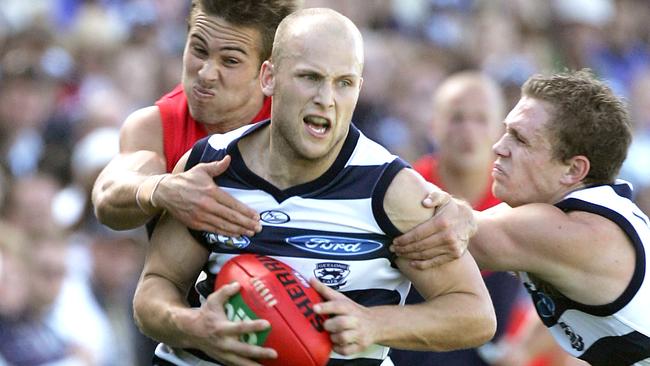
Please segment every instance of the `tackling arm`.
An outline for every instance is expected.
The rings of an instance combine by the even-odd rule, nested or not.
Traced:
[[[95,181],[92,192],[92,199],[96,216],[101,223],[117,230],[131,229],[142,225],[160,211],[151,205],[151,198],[156,182],[165,177],[166,167],[162,144],[162,132],[159,113],[157,107],[147,107],[139,110],[130,115],[126,120],[120,131],[120,151],[101,172]],[[136,193],[147,194],[146,198],[140,201],[140,208],[136,199]]]
[[[229,157],[220,161],[200,164],[185,172],[179,171],[174,174],[166,174],[166,161],[164,156],[161,119],[158,107],[148,107],[135,112],[127,118],[122,128],[120,136],[120,154],[113,159],[99,175],[93,187],[92,198],[96,215],[103,224],[118,230],[128,229],[140,226],[164,210],[188,227],[231,236],[247,235],[252,236],[261,230],[258,213],[235,199],[217,186],[212,179],[227,169],[229,162]]]
[[[378,314],[385,328],[382,333],[385,338],[379,342],[399,348],[442,351],[463,348],[475,347],[488,341],[494,334],[496,327],[496,321],[492,304],[477,266],[470,254],[466,253],[458,259],[429,269],[419,270],[409,266],[407,260],[398,258],[397,263],[400,269],[412,282],[425,299],[422,304],[409,305],[394,314]],[[420,203],[423,196],[427,194],[429,188],[423,178],[411,169],[404,169],[397,175],[387,191],[384,206],[389,217],[396,227],[403,232],[411,229],[432,216],[432,210],[424,208]],[[379,307],[375,311],[382,312],[395,310]]]
[[[398,258],[397,263],[401,271],[409,278],[427,301],[418,305],[364,307],[351,301],[341,294],[316,281],[311,282],[328,301],[316,306],[317,312],[338,315],[325,321],[325,327],[331,333],[335,351],[344,354],[351,354],[362,351],[370,345],[376,343],[404,349],[443,351],[477,346],[486,342],[493,336],[496,328],[496,321],[491,301],[477,267],[470,254],[466,253],[457,260],[425,270],[418,270],[409,265],[406,259]],[[398,229],[406,230],[431,217],[433,209],[427,209],[421,206],[420,201],[427,193],[426,182],[411,169],[403,169],[395,178],[387,191],[384,206],[389,217]]]

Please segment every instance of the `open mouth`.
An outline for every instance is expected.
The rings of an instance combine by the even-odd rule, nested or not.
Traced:
[[[306,125],[310,131],[317,135],[322,135],[326,133],[329,129],[331,124],[327,118],[322,117],[313,115],[308,115],[303,120]]]

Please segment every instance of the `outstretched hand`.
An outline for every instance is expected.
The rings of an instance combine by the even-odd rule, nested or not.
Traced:
[[[252,236],[261,230],[258,213],[234,198],[222,189],[214,182],[213,178],[223,173],[228,167],[230,163],[230,155],[219,161],[198,164],[189,170],[181,173],[170,175],[162,181],[155,193],[154,199],[157,205],[165,209],[180,222],[193,229],[217,233],[222,235],[238,237],[242,235]]]
[[[253,359],[270,358],[277,358],[277,352],[272,349],[249,344],[240,340],[241,336],[267,329],[270,325],[268,321],[260,319],[256,320],[244,320],[235,322],[228,320],[224,308],[225,303],[240,290],[240,285],[234,282],[220,288],[210,295],[200,309],[200,313],[195,322],[196,327],[192,333],[198,335],[199,339],[197,343],[200,349],[213,358],[226,365],[249,366],[262,366]]]
[[[464,254],[469,243],[469,238],[476,233],[477,227],[472,208],[463,201],[452,199],[445,202],[440,196],[449,194],[434,189],[422,202],[423,206],[429,208],[435,208],[434,215],[428,220],[422,223],[406,233],[394,239],[390,249],[399,256],[409,260],[412,266],[419,269],[425,269],[440,265],[459,258]]]
[[[333,350],[338,353],[344,355],[349,355],[362,352],[374,343],[373,330],[373,323],[378,320],[373,318],[367,308],[353,301],[343,294],[328,287],[313,277],[310,281],[310,285],[319,292],[325,300],[324,302],[314,305],[314,311],[319,314],[331,316],[324,323],[324,327],[330,334],[330,338],[333,344]]]

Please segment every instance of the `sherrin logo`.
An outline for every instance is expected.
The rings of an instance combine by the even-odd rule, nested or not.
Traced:
[[[285,239],[287,243],[302,250],[320,254],[339,255],[360,255],[370,253],[379,250],[384,245],[377,241],[349,237],[329,236],[316,236],[306,235],[304,236],[298,236]]]

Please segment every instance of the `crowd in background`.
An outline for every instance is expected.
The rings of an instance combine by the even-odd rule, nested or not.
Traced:
[[[66,354],[64,365],[147,365],[153,344],[138,333],[131,319],[131,296],[140,271],[146,238],[142,230],[115,232],[96,223],[89,200],[91,186],[98,172],[118,150],[119,127],[128,113],[151,104],[179,82],[189,0],[1,0],[0,5],[0,355],[16,347],[35,350],[25,353],[36,359]],[[533,73],[589,67],[629,103],[636,136],[620,176],[634,184],[638,203],[646,213],[650,212],[650,24],[648,0],[363,0],[304,0],[304,7],[331,7],[350,17],[363,32],[366,49],[363,89],[353,121],[362,131],[409,161],[436,149],[430,122],[433,91],[448,74],[465,69],[479,69],[496,79],[506,92],[509,110],[518,99],[521,83]]]

